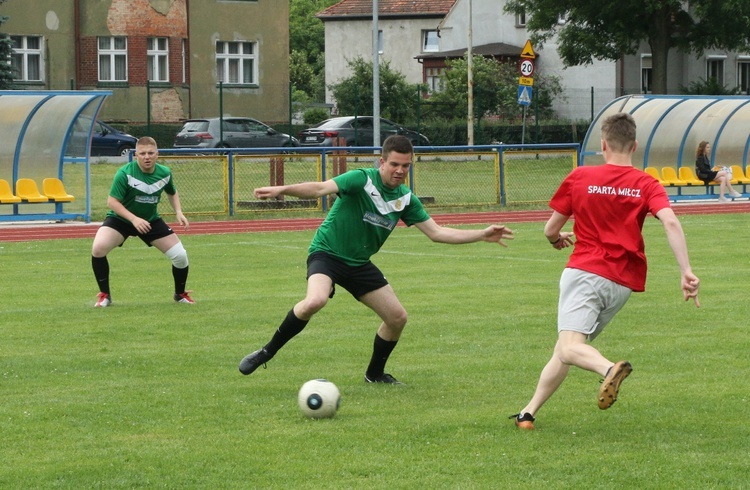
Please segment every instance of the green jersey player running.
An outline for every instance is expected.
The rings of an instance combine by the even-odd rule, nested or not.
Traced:
[[[307,262],[307,295],[291,309],[266,345],[242,359],[238,368],[242,374],[249,375],[272,358],[286,343],[303,330],[312,316],[323,308],[334,294],[336,285],[340,285],[362,303],[374,311],[382,320],[375,337],[372,356],[364,378],[365,382],[400,384],[394,377],[385,372],[385,364],[396,345],[407,322],[407,313],[382,273],[369,259],[379,250],[400,220],[409,226],[413,225],[434,242],[453,244],[460,244],[487,241],[506,246],[503,240],[513,239],[513,231],[501,225],[493,225],[481,230],[464,230],[440,226],[427,214],[419,200],[404,183],[413,159],[413,147],[406,137],[395,135],[386,139],[382,148],[379,168],[353,170],[323,182],[309,182],[291,185],[256,188],[254,193],[257,198],[270,199],[283,195],[306,199],[314,199],[334,194],[338,196],[327,217],[318,229],[310,246]]]

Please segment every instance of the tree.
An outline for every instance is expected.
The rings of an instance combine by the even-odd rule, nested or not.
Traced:
[[[558,52],[566,66],[591,64],[595,59],[616,61],[624,55],[636,53],[641,42],[647,42],[651,49],[654,93],[667,93],[667,63],[670,50],[674,48],[682,52],[701,55],[706,49],[745,50],[750,49],[750,0],[601,0],[594,2],[587,0],[508,0],[504,8],[507,13],[526,14],[526,26],[534,43],[540,45],[558,34]],[[561,25],[560,19],[566,19]]]
[[[12,67],[8,62],[11,58],[12,52],[12,44],[9,36],[1,32],[0,33],[0,89],[8,89],[12,88],[14,79]],[[9,19],[7,16],[0,16],[0,26]],[[6,1],[4,0],[0,0],[0,5]]]
[[[518,69],[514,63],[503,63],[491,58],[475,55],[473,59],[474,111],[478,119],[487,116],[497,116],[506,120],[514,120],[522,115],[522,108],[518,103]],[[442,115],[448,118],[458,119],[465,118],[468,111],[468,58],[466,54],[463,58],[446,61],[447,69],[443,77],[443,90],[431,95],[429,101],[443,108]],[[548,118],[553,115],[551,107],[552,100],[561,96],[562,90],[558,77],[545,77],[538,71],[535,76],[534,96],[539,98],[540,117]]]
[[[372,63],[360,57],[347,62],[353,74],[336,84],[328,85],[336,102],[339,114],[354,115],[371,115],[373,106],[373,72]],[[419,85],[408,83],[404,75],[392,69],[388,61],[384,61],[379,66],[380,108],[382,117],[388,118],[403,123],[415,117]]]
[[[315,16],[320,11],[337,2],[339,0],[291,0],[290,7],[289,30],[290,62],[290,79],[295,88],[304,92],[310,99],[322,101],[325,97],[324,70],[325,31],[323,22]]]

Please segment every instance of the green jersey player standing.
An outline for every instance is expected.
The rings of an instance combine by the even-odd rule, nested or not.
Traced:
[[[434,242],[460,244],[482,241],[493,242],[506,246],[503,240],[513,239],[513,231],[501,225],[493,225],[481,230],[464,230],[439,226],[427,213],[419,200],[404,183],[413,159],[413,147],[407,137],[396,135],[386,139],[382,148],[379,168],[353,170],[323,182],[309,182],[291,185],[263,187],[254,190],[256,198],[268,199],[283,195],[306,199],[315,199],[334,194],[338,196],[327,217],[318,229],[310,245],[307,263],[307,295],[291,309],[266,345],[242,359],[238,368],[242,374],[249,375],[272,358],[288,341],[303,330],[312,316],[323,308],[334,294],[336,285],[340,285],[366,306],[373,310],[382,320],[375,337],[372,356],[364,377],[365,382],[400,384],[394,377],[384,372],[386,363],[398,341],[407,321],[407,313],[382,273],[369,259],[379,250],[400,220],[409,226],[413,225]]]
[[[158,156],[157,144],[152,137],[142,137],[137,141],[135,151],[136,160],[124,165],[116,172],[109,194],[107,203],[110,210],[101,226],[97,231],[92,247],[92,266],[99,291],[95,307],[109,307],[112,302],[110,291],[108,254],[115,248],[122,245],[129,236],[137,236],[145,243],[158,249],[171,260],[175,287],[173,299],[179,303],[194,304],[193,300],[185,289],[188,275],[188,260],[187,253],[179,238],[160,216],[157,208],[162,192],[165,192],[176,214],[177,221],[187,229],[190,224],[182,212],[180,200],[169,167],[155,163]]]

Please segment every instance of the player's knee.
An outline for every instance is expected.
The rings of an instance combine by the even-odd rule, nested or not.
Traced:
[[[180,241],[178,243],[166,251],[165,254],[171,261],[174,266],[179,269],[183,269],[189,266],[187,253],[184,247]]]
[[[390,327],[399,330],[403,330],[406,325],[408,319],[408,315],[406,310],[402,309],[394,315],[389,321],[388,323]]]
[[[308,297],[303,301],[303,308],[306,314],[310,316],[316,313],[326,306],[328,301],[328,297],[320,295],[322,296],[318,296]]]

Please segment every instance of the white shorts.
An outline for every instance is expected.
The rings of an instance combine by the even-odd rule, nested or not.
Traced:
[[[612,319],[628,300],[632,290],[603,277],[577,269],[565,268],[560,279],[560,293],[558,307],[558,331],[575,331],[587,335],[589,340],[593,340]]]

